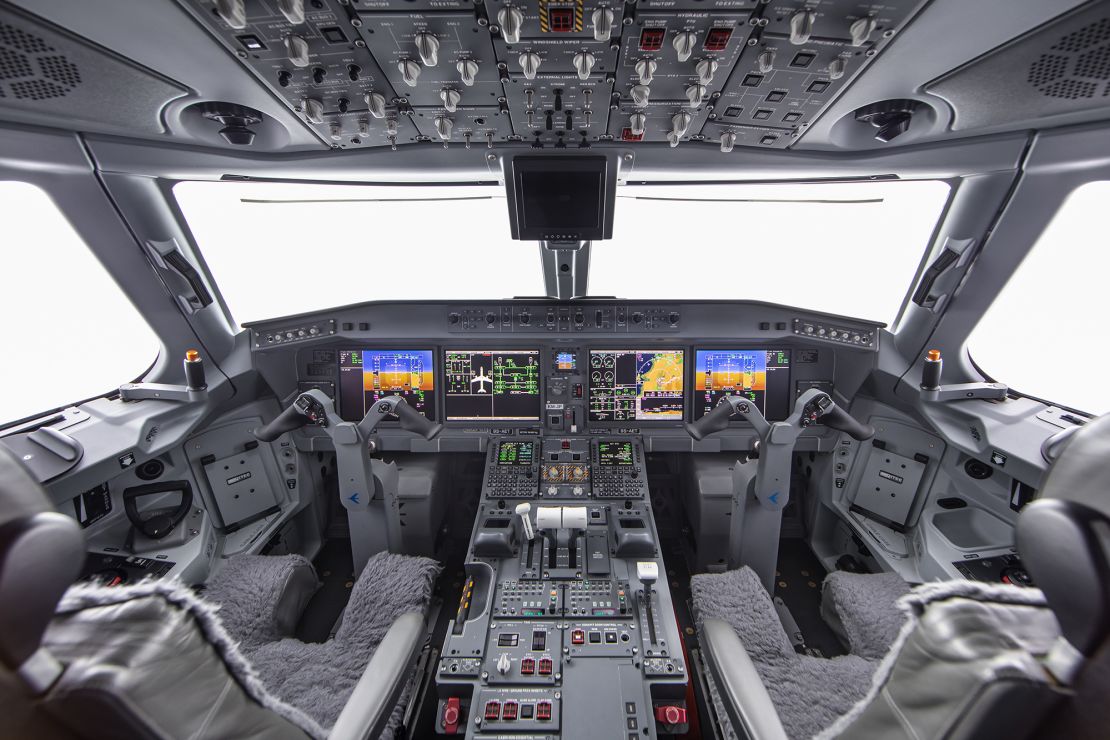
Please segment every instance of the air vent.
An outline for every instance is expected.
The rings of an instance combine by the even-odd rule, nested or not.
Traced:
[[[8,23],[0,22],[0,81],[7,81],[7,92],[0,86],[0,97],[5,97],[8,92],[14,99],[39,101],[63,97],[82,83],[81,75],[76,65],[38,36]]]
[[[1042,54],[1029,68],[1028,81],[1045,96],[1070,100],[1110,95],[1110,86],[1102,84],[1110,78],[1110,18],[1102,18],[1064,36],[1051,47],[1051,53]]]

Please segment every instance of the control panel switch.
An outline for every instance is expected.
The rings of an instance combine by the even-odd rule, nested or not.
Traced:
[[[578,52],[573,58],[573,63],[576,69],[579,79],[584,81],[588,79],[596,60],[593,53],[587,52]]]
[[[512,7],[502,8],[498,13],[497,20],[500,26],[503,39],[508,44],[514,44],[519,42],[524,18],[523,14],[519,9]]]
[[[681,31],[674,38],[672,44],[677,53],[677,58],[679,62],[685,62],[690,58],[694,50],[697,39],[696,33],[692,31]]]
[[[636,85],[631,88],[630,92],[633,103],[637,108],[644,108],[648,105],[650,94],[650,88],[645,85]]]
[[[370,115],[378,119],[385,118],[386,98],[380,93],[371,91],[366,94],[365,101]]]
[[[531,80],[535,78],[542,60],[538,54],[534,52],[525,52],[519,56],[519,62],[526,79]]]
[[[671,120],[672,124],[672,133],[675,138],[681,139],[687,132],[692,121],[690,114],[683,111],[674,115]]]
[[[520,518],[521,516],[524,537],[531,542],[535,537],[535,533],[530,518],[531,504],[527,502],[519,503],[515,508],[515,512]]]
[[[722,132],[720,139],[720,149],[722,153],[728,153],[732,151],[735,145],[736,139],[736,134],[730,131]]]
[[[453,735],[458,732],[461,716],[460,698],[456,697],[450,697],[445,704],[443,713],[442,724],[445,734],[449,735]]]
[[[594,36],[595,40],[601,42],[608,41],[612,32],[614,20],[614,14],[612,10],[603,8],[594,11],[591,18],[594,28]]]
[[[633,136],[640,137],[645,133],[646,125],[646,116],[642,113],[633,113],[630,117],[630,130]]]
[[[685,91],[689,106],[694,109],[698,108],[707,93],[707,89],[704,85],[696,83],[687,87]]]
[[[305,98],[302,102],[302,108],[305,116],[308,121],[315,124],[319,124],[323,123],[324,108],[322,103],[319,99],[311,98]]]
[[[496,666],[497,671],[502,675],[507,675],[511,668],[511,660],[508,653],[502,653],[497,661]]]
[[[421,32],[416,35],[415,40],[419,55],[424,65],[430,67],[436,66],[438,62],[438,52],[440,47],[440,43],[437,37],[430,33],[426,32]]]
[[[673,705],[662,705],[654,707],[654,714],[657,721],[668,726],[673,726],[686,724],[687,720],[687,713],[685,708]]]
[[[304,23],[305,18],[304,7],[304,0],[278,0],[278,9],[290,24],[297,25]]]
[[[761,74],[767,74],[773,70],[776,53],[776,49],[766,49],[758,55],[757,60],[758,69]]]
[[[442,140],[446,141],[450,140],[453,127],[453,120],[444,116],[435,118],[434,123],[437,133]]]
[[[791,43],[795,45],[803,45],[808,42],[811,36],[815,17],[813,11],[806,9],[798,11],[792,15],[789,21]]]
[[[866,42],[876,26],[876,22],[874,17],[868,16],[857,20],[851,24],[849,31],[851,38],[851,45],[856,47],[861,46]]]
[[[700,59],[695,66],[695,71],[698,76],[699,83],[703,85],[707,85],[711,83],[720,64],[714,59]]]
[[[637,75],[640,85],[650,85],[654,77],[654,74],[657,69],[657,62],[653,59],[642,59],[637,61],[634,68]]]
[[[637,561],[637,577],[644,587],[645,596],[650,594],[652,586],[658,579],[659,575],[659,568],[657,563],[653,561]]]
[[[241,30],[246,28],[246,19],[245,0],[217,0],[216,5],[218,14],[228,25],[237,30]]]
[[[460,93],[456,90],[449,88],[447,88],[440,91],[439,95],[444,107],[447,111],[452,113],[456,112],[458,104],[461,99]]]
[[[409,87],[417,87],[417,82],[421,72],[421,68],[420,64],[412,60],[405,59],[398,63],[398,68],[402,75],[402,79]]]
[[[476,61],[468,59],[457,61],[456,68],[459,73],[461,82],[468,87],[473,86],[479,69],[479,65]]]
[[[306,40],[300,36],[295,34],[291,34],[285,37],[284,42],[287,57],[293,65],[301,68],[307,67],[310,62],[309,57],[309,46]]]
[[[839,57],[830,62],[827,68],[827,73],[830,79],[835,80],[839,79],[844,75],[846,67],[846,62],[844,58]]]

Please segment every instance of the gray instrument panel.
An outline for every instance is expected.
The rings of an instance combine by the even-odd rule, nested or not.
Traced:
[[[912,19],[927,0],[710,0],[511,0],[284,0],[278,4],[244,0],[180,0],[196,19],[330,146],[340,149],[428,142],[492,146],[494,142],[523,141],[545,146],[581,146],[595,141],[652,142],[709,141],[722,146],[788,147]],[[374,106],[367,95],[381,95]]]
[[[438,733],[480,737],[507,732],[543,733],[554,738],[652,736],[685,732],[685,722],[668,722],[665,718],[684,718],[688,675],[651,508],[646,473],[634,463],[643,459],[642,441],[635,436],[595,438],[553,437],[522,441],[517,437],[491,438],[484,489],[471,539],[466,568],[468,579],[456,618],[449,629],[437,668]],[[605,467],[629,468],[633,481],[621,499],[598,497],[590,482],[607,478]],[[531,494],[505,495],[505,489],[491,483],[498,468],[507,468],[531,484]],[[646,595],[637,573],[640,563],[653,563],[661,577]],[[584,467],[574,480],[545,481],[543,468]],[[517,507],[527,502],[536,537],[527,539]],[[613,710],[594,712],[588,696],[605,696]],[[602,444],[626,449],[625,455],[599,455]]]

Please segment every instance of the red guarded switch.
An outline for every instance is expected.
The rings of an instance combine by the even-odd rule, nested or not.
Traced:
[[[535,673],[535,659],[531,658],[525,658],[521,660],[520,669],[521,674],[526,675],[531,675]]]
[[[672,726],[677,725],[686,724],[687,720],[687,713],[685,708],[673,705],[661,705],[654,708],[655,719],[662,724]]]
[[[447,700],[444,708],[443,717],[443,725],[444,733],[450,735],[455,735],[458,731],[461,715],[460,699],[457,697],[452,697]]]

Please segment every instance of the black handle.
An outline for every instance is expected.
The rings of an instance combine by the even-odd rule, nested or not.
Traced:
[[[875,432],[874,427],[861,423],[833,402],[821,414],[821,423],[829,427],[846,433],[858,441],[864,441],[874,436]]]
[[[296,404],[292,404],[269,423],[253,431],[254,436],[258,439],[265,442],[272,442],[285,433],[301,427],[308,423],[308,416],[299,409]]]
[[[185,517],[192,506],[193,496],[190,483],[184,480],[178,481],[165,481],[127,488],[123,493],[125,512],[132,524],[149,539],[161,539],[171,532]],[[143,512],[139,512],[137,499],[143,497],[168,492],[179,492],[180,500],[177,506]]]
[[[723,399],[712,411],[695,421],[684,425],[687,432],[694,440],[702,440],[706,435],[727,429],[729,425],[729,420],[733,412],[733,406]]]
[[[402,400],[394,409],[394,413],[398,418],[402,428],[422,435],[425,439],[429,440],[439,434],[442,429],[442,424],[431,421],[422,415]]]

